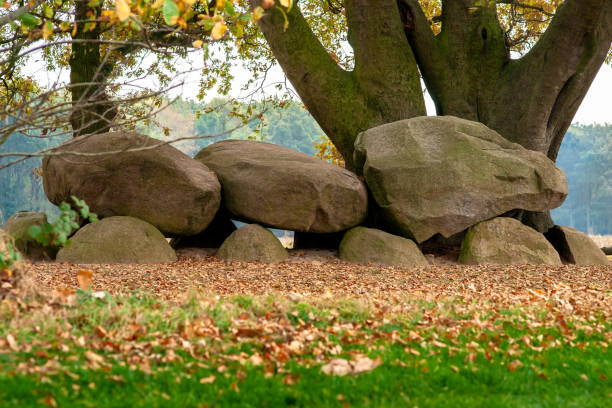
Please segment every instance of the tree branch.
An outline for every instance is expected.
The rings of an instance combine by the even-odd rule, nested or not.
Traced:
[[[42,4],[43,0],[36,0],[35,2],[26,4],[26,5],[21,7],[14,11],[4,16],[0,17],[0,28],[9,23],[17,19],[22,15],[28,13],[37,7]]]
[[[377,101],[384,123],[422,115],[426,115],[415,57],[406,38],[398,7],[397,0],[347,0],[345,4],[347,13],[348,29],[348,38],[353,47],[355,59],[354,75],[370,101]]]

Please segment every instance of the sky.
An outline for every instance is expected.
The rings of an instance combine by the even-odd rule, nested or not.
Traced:
[[[612,123],[612,66],[604,64],[600,70],[589,90],[572,122],[573,123],[590,124],[597,123],[599,124]],[[176,89],[174,94],[182,96],[184,98],[195,98],[197,94],[199,76],[196,71],[184,77],[185,85]],[[232,71],[236,79],[236,84],[232,89],[232,96],[239,96],[240,92],[238,91],[250,76],[249,72],[239,67],[235,67]],[[271,83],[285,80],[280,68],[277,66],[270,71],[269,76]],[[428,115],[435,115],[435,109],[430,97],[426,94],[426,103]],[[212,93],[206,100],[218,95]],[[269,85],[268,89],[272,92],[273,87]]]

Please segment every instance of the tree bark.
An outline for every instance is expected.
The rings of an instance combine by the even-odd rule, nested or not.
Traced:
[[[504,137],[529,149],[542,152],[555,161],[562,140],[578,108],[607,54],[612,40],[612,0],[566,0],[558,9],[549,27],[529,53],[517,60],[512,60],[506,45],[503,31],[498,21],[495,5],[474,7],[474,0],[443,0],[442,31],[434,37],[417,0],[400,0],[400,7],[406,27],[406,35],[414,51],[426,85],[434,101],[439,115],[453,115],[481,122],[500,133]]]
[[[85,22],[89,19],[88,12],[98,17],[100,13],[100,7],[90,7],[87,0],[76,0],[75,5],[75,20],[77,24],[77,29],[73,38],[80,41],[71,43],[72,50],[69,63],[71,68],[70,81],[70,88],[72,99],[72,111],[70,119],[73,131],[73,137],[89,134],[108,132],[117,113],[115,104],[109,101],[106,93],[107,79],[113,65],[104,59],[100,51],[100,43],[95,41],[100,40],[101,31],[99,24],[92,30],[86,30]]]
[[[284,16],[277,10],[271,9],[258,23],[276,58],[309,111],[343,156],[348,169],[354,170],[353,156],[354,142],[359,132],[381,124],[425,114],[425,108],[415,59],[404,35],[395,0],[347,0],[347,17],[349,29],[349,42],[353,44],[355,52],[355,69],[350,72],[340,68],[315,36],[301,12],[297,0],[288,15],[289,25],[284,31]],[[260,2],[253,0],[251,4],[256,5]]]

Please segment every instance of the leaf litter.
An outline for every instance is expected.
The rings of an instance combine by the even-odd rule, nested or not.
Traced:
[[[228,263],[209,258],[204,260],[180,257],[178,262],[165,265],[75,265],[55,263],[30,264],[30,275],[41,295],[33,299],[9,296],[0,303],[0,312],[9,317],[0,326],[0,354],[15,355],[11,372],[47,376],[63,373],[71,376],[69,361],[83,361],[88,370],[108,370],[114,363],[147,373],[168,363],[216,367],[217,374],[197,379],[201,384],[211,384],[228,369],[240,371],[240,367],[260,367],[268,376],[282,375],[284,384],[293,385],[300,377],[287,371],[289,361],[308,367],[317,366],[325,375],[362,375],[384,364],[419,366],[426,373],[425,356],[462,353],[464,366],[451,365],[449,369],[456,373],[473,368],[478,361],[501,361],[511,373],[529,367],[526,355],[560,347],[608,349],[612,336],[612,267],[596,267],[512,265],[469,266],[443,265],[415,268],[384,267],[340,262],[262,264],[258,263]],[[384,362],[379,350],[393,346],[404,348],[404,359]],[[84,316],[83,303],[93,302],[99,306],[87,311],[98,315]],[[35,352],[37,359],[19,360],[18,352]],[[547,378],[542,368],[530,365],[538,377]],[[520,328],[521,334],[515,337],[506,327]],[[244,344],[251,345],[250,351],[239,351]],[[62,361],[58,360],[57,351],[63,353]],[[119,375],[109,380],[124,381]]]

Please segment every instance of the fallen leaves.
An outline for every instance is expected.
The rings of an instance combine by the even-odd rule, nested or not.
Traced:
[[[364,356],[359,356],[351,361],[339,358],[333,359],[321,367],[322,372],[328,375],[332,375],[343,376],[349,374],[361,374],[373,370],[382,364],[382,360],[380,357],[374,360]]]
[[[89,290],[93,279],[93,271],[89,270],[79,270],[77,273],[77,277],[78,285],[81,290]]]
[[[116,363],[149,374],[170,364],[199,364],[209,372],[193,378],[203,384],[212,384],[237,372],[236,390],[249,369],[263,372],[266,378],[278,375],[288,387],[301,380],[287,368],[297,364],[333,376],[359,375],[370,372],[383,363],[380,357],[389,346],[405,352],[394,364],[434,376],[437,367],[430,363],[442,356],[458,356],[445,368],[459,375],[489,363],[518,374],[531,369],[537,377],[547,379],[544,366],[534,364],[533,356],[553,348],[608,348],[612,337],[606,322],[612,320],[612,268],[597,268],[510,266],[473,267],[379,268],[375,274],[370,268],[337,262],[314,264],[246,264],[182,258],[172,265],[99,265],[87,270],[68,264],[31,264],[38,286],[53,290],[56,295],[26,304],[14,298],[1,302],[3,315],[0,354],[32,354],[36,358],[20,361],[14,371],[48,376],[68,371],[55,353],[60,350],[65,361],[84,361],[86,369],[105,370]],[[125,296],[138,290],[149,295]],[[599,378],[587,371],[584,377]]]
[[[215,376],[211,375],[212,376],[205,377],[200,379],[200,383],[203,384],[211,384],[215,382],[216,378]]]

